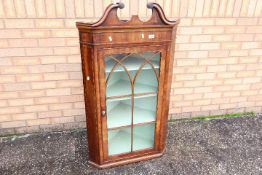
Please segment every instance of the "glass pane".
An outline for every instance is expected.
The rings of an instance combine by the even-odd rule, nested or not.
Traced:
[[[111,155],[123,153],[131,152],[131,128],[129,127],[127,128],[123,128],[116,130],[109,130],[108,133],[108,154]]]
[[[138,150],[147,149],[145,148],[150,148],[154,147],[154,138],[155,128],[155,124],[148,124],[144,125],[134,126],[133,141],[133,149],[134,151]]]
[[[143,96],[135,97],[134,102],[134,124],[140,123],[151,122],[156,120],[156,109],[157,101],[157,97],[155,94],[152,96]]]
[[[160,66],[160,60],[161,54],[154,52],[146,52],[142,53],[124,53],[109,55],[105,58],[105,73],[107,81],[106,95],[107,117],[108,137],[108,146],[109,156],[124,153],[155,147],[154,146],[155,123],[156,119],[157,103],[158,81]]]
[[[146,63],[145,61],[143,66],[143,64],[139,65],[142,66],[142,70],[139,72],[137,72],[137,76],[135,82],[134,92],[135,94],[142,93],[157,92],[158,90],[158,79],[159,73],[160,57],[160,53],[148,52],[146,52],[140,56],[144,58],[144,62],[147,58],[147,62]]]
[[[157,75],[159,78],[160,64],[160,60],[161,54],[159,53],[157,53],[152,59],[150,62],[152,63],[155,69]]]
[[[115,65],[114,72],[119,72],[124,71],[121,69],[121,65],[122,63],[122,66],[126,67],[127,70],[130,71],[138,70],[141,65],[145,62],[145,58],[147,58],[154,67],[156,69],[158,69],[160,64],[160,53],[148,52],[147,52],[140,54],[136,53],[122,54],[114,54],[106,57],[105,59],[106,69],[106,73],[110,73]],[[143,67],[143,69],[151,69],[151,66],[148,64]],[[121,62],[121,64],[120,63],[118,62]]]
[[[137,77],[136,80],[134,87],[134,93],[137,94],[142,93],[146,93],[157,92],[158,90],[158,81],[155,72],[151,69],[145,69],[140,72]]]
[[[124,66],[126,67],[128,71],[134,71],[138,70],[139,66],[145,61],[143,59],[139,54],[133,53],[129,55],[128,58],[123,61]]]
[[[129,98],[121,99],[115,99],[107,100],[107,127],[110,128],[118,127],[122,126],[131,125],[132,115],[132,101],[131,97],[127,97]]]
[[[122,62],[120,61],[128,54],[113,54],[115,55],[108,56],[105,58],[106,72],[107,73],[111,72],[113,67],[117,64],[119,65],[115,68],[115,72],[121,71],[120,69],[119,71],[120,65],[117,61],[118,61]]]
[[[120,72],[113,72],[111,76],[108,81],[106,93],[107,97],[117,96],[130,95],[132,92],[130,80],[128,74],[125,72],[123,67],[119,67],[120,70],[123,70]]]
[[[160,55],[161,57],[160,53],[148,52],[146,52],[142,55],[150,61],[150,63],[152,63],[154,68],[157,69],[159,69],[160,65]],[[146,67],[142,69],[151,69],[151,67],[149,64],[145,66]]]

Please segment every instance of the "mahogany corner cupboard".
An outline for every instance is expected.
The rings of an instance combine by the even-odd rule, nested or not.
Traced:
[[[116,3],[108,6],[100,20],[94,23],[87,23],[77,22],[80,38],[84,91],[86,111],[89,155],[89,163],[97,167],[104,168],[145,160],[158,157],[162,155],[165,149],[169,103],[169,99],[172,74],[174,46],[173,38],[175,38],[178,21],[171,21],[166,18],[162,9],[157,3],[150,3],[146,6],[152,10],[152,17],[147,21],[141,21],[137,15],[128,20],[120,20],[117,15],[118,8],[124,8],[124,3]]]

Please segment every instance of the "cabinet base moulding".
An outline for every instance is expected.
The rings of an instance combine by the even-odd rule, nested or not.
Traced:
[[[134,163],[138,162],[152,159],[161,157],[164,153],[164,151],[160,153],[158,153],[150,154],[145,156],[139,157],[130,158],[118,161],[114,161],[114,162],[107,163],[100,165],[95,163],[91,161],[88,161],[89,164],[95,166],[95,167],[100,169],[109,168],[113,167],[127,164]]]

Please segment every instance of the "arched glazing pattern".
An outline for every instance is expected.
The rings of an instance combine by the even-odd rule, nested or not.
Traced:
[[[160,64],[161,56],[161,52],[152,52],[148,51],[143,53],[125,53],[109,55],[105,58],[106,95],[107,116],[108,138],[108,144],[109,156],[117,154],[130,152],[145,149],[152,148],[154,145],[154,137],[157,106],[157,98],[159,82]]]
[[[127,66],[124,66],[122,62],[126,60],[124,59],[127,59],[129,55],[125,56],[127,55],[119,54],[121,55],[113,55],[106,58],[106,82],[107,88],[106,93],[107,97],[115,96],[119,96],[128,95],[132,94],[132,77],[131,77],[129,72],[126,67]]]

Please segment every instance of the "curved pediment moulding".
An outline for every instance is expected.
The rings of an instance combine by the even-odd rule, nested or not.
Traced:
[[[137,16],[139,15],[133,15],[130,20],[120,20],[117,15],[117,9],[123,9],[125,5],[121,2],[118,3],[114,4],[110,4],[106,9],[104,13],[100,19],[97,22],[93,23],[77,23],[77,27],[84,26],[90,28],[103,27],[110,27],[119,26],[123,27],[134,26],[142,26],[140,25],[147,26],[162,26],[164,25],[169,26],[173,26],[177,24],[178,24],[178,20],[176,21],[171,21],[167,19],[165,15],[163,10],[159,4],[155,3],[149,3],[147,4],[147,8],[152,9],[152,14],[151,18],[147,21],[143,21]]]

